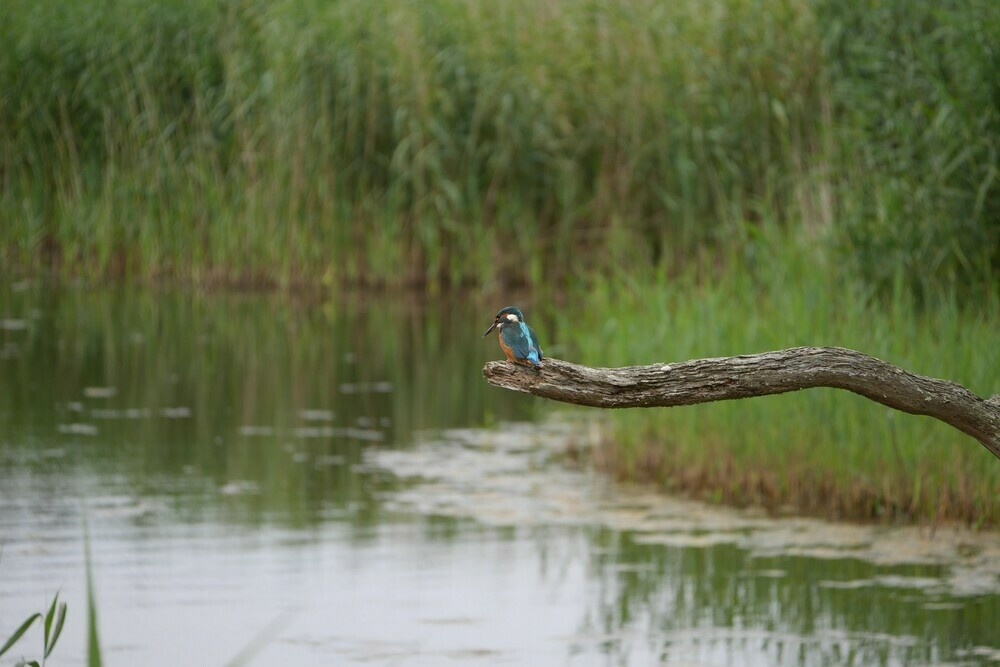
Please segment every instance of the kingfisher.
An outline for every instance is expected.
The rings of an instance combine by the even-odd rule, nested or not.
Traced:
[[[519,309],[509,305],[497,312],[493,323],[483,335],[485,337],[496,328],[499,332],[499,343],[508,360],[516,364],[539,368],[543,355],[537,336],[532,328],[525,323],[523,315]]]

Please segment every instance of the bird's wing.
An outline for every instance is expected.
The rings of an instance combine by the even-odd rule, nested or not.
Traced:
[[[533,350],[540,355],[540,351],[534,342],[531,330],[522,323],[517,323],[518,326],[504,326],[500,334],[504,337],[504,342],[509,346],[517,359],[528,359]]]
[[[537,351],[539,358],[540,359],[544,358],[537,336],[533,329],[528,325],[524,323],[524,327],[527,329],[531,344],[532,344]]]

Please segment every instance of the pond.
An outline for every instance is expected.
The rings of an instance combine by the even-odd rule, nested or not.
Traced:
[[[484,361],[501,357],[495,340],[479,338],[501,304],[460,297],[412,306],[412,299],[375,295],[316,298],[16,284],[0,286],[0,642],[30,613],[45,608],[56,591],[69,605],[68,623],[49,665],[85,664],[86,577],[84,536],[87,532],[104,664],[571,665],[814,665],[993,664],[1000,658],[1000,536],[949,529],[856,526],[725,509],[614,484],[566,462],[565,448],[584,449],[600,435],[601,414],[574,411],[487,386],[480,376]],[[40,633],[32,631],[1,662],[40,657]],[[548,351],[558,350],[558,332],[543,319],[536,324]]]

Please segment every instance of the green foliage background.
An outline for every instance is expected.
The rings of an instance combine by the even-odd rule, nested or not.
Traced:
[[[816,233],[873,288],[884,289],[899,273],[920,296],[943,285],[995,289],[1000,258],[1000,187],[997,182],[1000,141],[1000,9],[990,0],[955,2],[776,0],[560,2],[238,0],[96,1],[10,0],[0,27],[0,211],[6,226],[0,259],[25,269],[51,265],[70,272],[225,281],[475,285],[563,283],[610,268],[680,261],[699,246],[740,242],[735,228],[770,216]]]

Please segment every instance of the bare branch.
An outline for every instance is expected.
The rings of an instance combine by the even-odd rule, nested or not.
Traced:
[[[759,354],[693,360],[675,363],[617,368],[591,368],[556,359],[545,359],[540,370],[518,366],[506,361],[488,362],[482,373],[492,385],[573,404],[603,408],[668,407],[783,393],[818,387],[845,389],[892,408],[912,414],[934,417],[973,437],[1000,459],[1000,395],[985,401],[957,383],[913,374],[883,361],[850,349],[838,348],[799,347]]]

